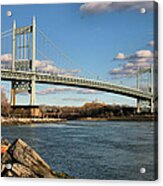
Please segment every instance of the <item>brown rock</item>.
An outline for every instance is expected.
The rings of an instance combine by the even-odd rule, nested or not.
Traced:
[[[3,164],[1,164],[1,174],[5,169],[5,165]]]
[[[15,161],[30,169],[33,173],[39,177],[53,178],[56,177],[53,173],[53,172],[49,166],[34,150],[23,141],[21,139],[17,139],[9,149],[9,153],[13,156],[14,160]],[[23,172],[22,174],[25,175]],[[19,174],[20,176],[21,174],[21,173]],[[15,169],[17,170],[16,167]]]
[[[8,145],[6,146],[11,145],[9,141],[7,139],[3,139],[2,137],[1,142],[1,146],[4,145]]]
[[[6,172],[5,176],[8,177],[16,177],[13,173],[13,172],[9,170],[9,171]]]
[[[47,163],[29,146],[23,141],[19,139],[12,144],[9,143],[8,140],[3,140],[3,145],[8,145],[9,147],[5,153],[1,154],[1,176],[6,177],[30,177],[35,178],[39,177],[52,178],[73,178],[64,173],[57,173],[51,169]]]
[[[12,168],[11,172],[15,174],[14,175],[18,176],[19,177],[31,177],[35,178],[38,177],[32,170],[27,167],[22,165],[18,163],[14,163],[12,167]]]
[[[1,163],[3,164],[12,163],[13,160],[11,156],[7,151],[6,153],[1,156]]]

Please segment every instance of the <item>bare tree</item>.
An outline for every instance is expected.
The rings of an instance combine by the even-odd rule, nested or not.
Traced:
[[[7,116],[5,117],[9,116],[10,112],[10,104],[9,103],[5,92],[1,90],[1,115],[3,116]]]

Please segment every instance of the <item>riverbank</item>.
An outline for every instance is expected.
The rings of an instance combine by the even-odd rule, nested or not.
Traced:
[[[58,123],[67,121],[66,119],[54,118],[7,118],[1,117],[1,125],[4,126],[9,126],[24,125],[28,125],[38,123]]]
[[[4,126],[10,126],[27,125],[43,123],[59,123],[57,124],[68,121],[67,119],[55,118],[7,118],[1,117],[1,125]],[[74,120],[85,121],[155,121],[156,119],[157,118],[153,115],[134,115],[130,116],[115,116],[107,118],[91,117],[87,117],[74,119]]]
[[[92,117],[81,118],[78,120],[85,121],[155,121],[156,119],[157,118],[153,115],[134,115],[132,116],[123,116],[117,117],[119,116],[115,116],[108,118],[97,118],[99,117],[95,118],[97,117],[92,118]]]

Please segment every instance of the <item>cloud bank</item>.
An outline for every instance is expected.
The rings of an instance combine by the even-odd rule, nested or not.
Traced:
[[[146,1],[144,2],[93,2],[85,3],[80,6],[80,11],[91,14],[99,13],[104,12],[123,11],[121,10],[133,10],[140,11],[140,8],[144,7],[147,11],[151,11],[153,8],[153,2],[151,1]]]
[[[12,59],[12,54],[8,53],[1,55],[0,58],[1,62],[11,63]]]
[[[98,94],[99,92],[99,91],[88,89],[82,89],[78,88],[66,87],[68,88],[62,87],[60,88],[56,87],[58,88],[54,87],[49,87],[51,88],[47,88],[36,92],[38,95],[42,95],[53,94],[59,93],[72,92],[74,91],[75,92],[78,94]]]
[[[135,75],[137,72],[138,68],[143,69],[149,69],[151,64],[153,63],[154,55],[152,51],[148,50],[140,50],[138,51],[137,51],[133,54],[127,55],[123,53],[119,53],[115,56],[114,60],[121,60],[126,62],[128,63],[123,64],[119,67],[118,68],[114,68],[108,73],[114,77],[126,77]]]
[[[89,101],[87,99],[83,98],[64,98],[61,100],[65,101],[69,101],[82,102]]]
[[[79,73],[81,71],[78,69],[67,70],[65,69],[59,68],[53,64],[53,61],[47,60],[38,60],[38,58],[35,62],[36,71],[45,72],[51,73],[55,73],[69,75],[74,75]],[[0,56],[1,63],[1,67],[3,68],[7,67],[5,68],[11,68],[12,58],[12,54],[8,53],[6,54],[4,54]]]

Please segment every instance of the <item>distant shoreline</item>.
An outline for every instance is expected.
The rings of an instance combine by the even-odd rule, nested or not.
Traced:
[[[155,117],[153,116],[134,116],[130,117],[117,117],[103,118],[81,118],[77,120],[84,121],[155,121]]]
[[[40,123],[58,123],[67,121],[66,119],[54,118],[1,118],[1,125],[4,126],[15,126],[24,125],[28,125]]]
[[[45,123],[60,123],[68,121],[71,121],[67,119],[57,118],[3,118],[2,116],[1,121],[1,125],[4,126],[11,126],[28,125],[40,123],[42,124]],[[123,117],[125,116],[117,117],[104,118],[94,117],[89,117],[73,119],[75,122],[75,120],[80,121],[154,121],[156,120],[154,116],[148,115],[136,115],[134,116]]]

